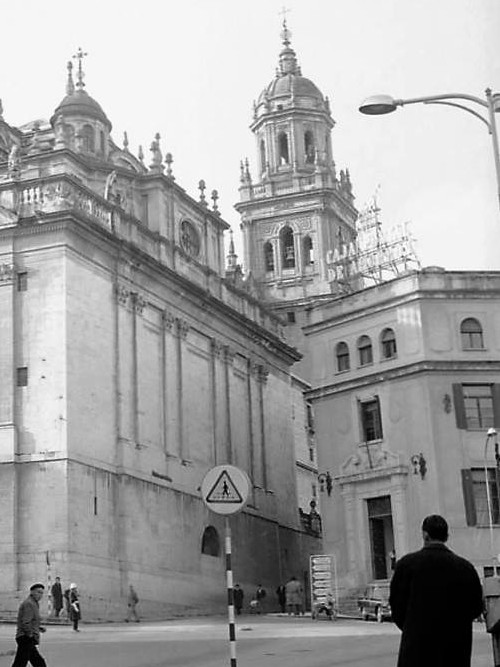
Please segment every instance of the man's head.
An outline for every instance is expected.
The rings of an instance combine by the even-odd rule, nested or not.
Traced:
[[[448,525],[445,519],[439,515],[429,515],[424,520],[422,524],[422,531],[424,542],[426,543],[435,541],[445,543],[448,538]]]
[[[55,583],[60,583],[60,577],[56,576],[55,581],[57,582]]]
[[[40,600],[43,595],[45,586],[41,583],[34,583],[30,588],[30,594],[36,601]]]

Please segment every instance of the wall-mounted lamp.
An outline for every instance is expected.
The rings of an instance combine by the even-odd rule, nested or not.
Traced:
[[[448,393],[445,393],[443,397],[443,406],[444,412],[448,414],[450,413],[452,408],[451,397]]]
[[[333,480],[328,470],[326,473],[320,473],[318,476],[318,480],[320,484],[320,491],[323,492],[326,490],[328,497],[329,495],[330,498],[333,486]]]
[[[427,463],[424,457],[423,453],[412,455],[410,460],[413,467],[413,474],[420,474],[422,481],[425,477],[427,472]]]

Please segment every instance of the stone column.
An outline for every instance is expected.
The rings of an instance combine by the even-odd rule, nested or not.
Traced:
[[[275,274],[279,280],[282,276],[283,265],[282,267],[282,259],[280,239],[279,236],[271,241],[273,245],[275,254]]]
[[[225,446],[226,462],[230,464],[233,462],[232,433],[231,432],[231,407],[230,384],[230,369],[232,365],[234,357],[234,353],[230,350],[229,346],[224,346],[223,356],[224,366],[225,409]]]
[[[169,312],[165,310],[161,316],[161,376],[162,410],[161,418],[162,420],[162,444],[164,453],[167,461],[171,455],[170,448],[170,444],[168,440],[168,401],[167,378],[167,347],[166,340],[167,332],[171,332],[175,321],[174,316]]]
[[[249,474],[251,483],[250,500],[251,504],[255,506],[255,493],[254,489],[255,469],[254,435],[253,422],[253,404],[252,381],[253,362],[249,358],[247,361],[247,395],[248,417],[248,437],[249,459]]]
[[[217,401],[216,362],[221,357],[222,345],[215,339],[211,339],[211,346],[210,370],[209,368],[210,377],[211,395],[210,399],[211,403],[211,413],[212,427],[211,431],[212,445],[212,455],[214,466],[219,464],[219,457],[217,437],[217,429],[218,425],[217,412]]]
[[[341,492],[344,504],[346,535],[345,535],[347,551],[348,573],[355,572],[358,570],[356,554],[359,547],[356,537],[356,531],[357,521],[355,504],[355,491],[353,485],[347,484],[342,487]]]
[[[0,524],[3,536],[3,544],[0,548],[0,558],[2,558],[5,588],[8,592],[19,590],[21,583],[19,564],[19,547],[21,526],[29,519],[23,517],[19,510],[19,503],[21,487],[20,471],[21,465],[16,462],[16,456],[19,452],[19,443],[17,439],[17,422],[20,409],[17,393],[23,390],[16,388],[16,366],[20,358],[17,352],[17,343],[21,342],[17,333],[18,323],[21,316],[20,309],[16,307],[16,287],[14,281],[15,276],[13,263],[0,263],[0,370],[2,378],[0,385],[0,456],[2,461],[9,464],[5,468],[2,509]]]
[[[142,297],[136,292],[131,292],[130,296],[132,308],[132,430],[134,443],[137,448],[140,444],[139,406],[138,353],[138,339],[137,330],[138,318],[142,313],[146,303]]]
[[[294,231],[293,237],[294,237],[295,266],[295,271],[299,274],[303,274],[302,251],[302,236],[300,231]]]
[[[265,491],[268,489],[267,462],[266,440],[265,419],[264,384],[265,386],[269,372],[264,366],[259,366],[257,378],[258,380],[258,399],[259,411],[260,435],[262,475],[262,485]]]
[[[408,515],[405,489],[407,480],[407,475],[398,475],[397,477],[393,476],[391,482],[391,506],[393,517],[393,528],[395,549],[398,559],[400,555],[408,552],[410,548],[409,542],[408,525]]]
[[[183,319],[176,318],[175,325],[176,323],[176,360],[177,402],[177,451],[178,455],[181,460],[187,458],[187,453],[185,449],[183,426],[184,405],[183,384],[183,360],[182,341],[186,340],[189,329],[189,325]]]

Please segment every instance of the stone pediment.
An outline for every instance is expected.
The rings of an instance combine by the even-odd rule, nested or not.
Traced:
[[[391,451],[385,448],[380,443],[366,446],[360,446],[357,452],[348,457],[340,467],[340,478],[365,473],[377,475],[402,467],[404,463],[400,454]]]

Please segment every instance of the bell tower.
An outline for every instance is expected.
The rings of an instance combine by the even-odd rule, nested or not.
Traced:
[[[257,159],[257,179],[252,178],[247,160],[241,163],[240,200],[235,206],[241,216],[245,268],[259,284],[266,299],[275,302],[287,302],[330,293],[333,289],[328,276],[327,261],[335,251],[354,240],[356,213],[348,169],[337,174],[332,152],[331,132],[335,124],[331,114],[329,101],[311,80],[303,76],[291,43],[291,36],[285,18],[281,35],[283,46],[275,76],[254,103],[253,118],[250,127],[256,139]]]

